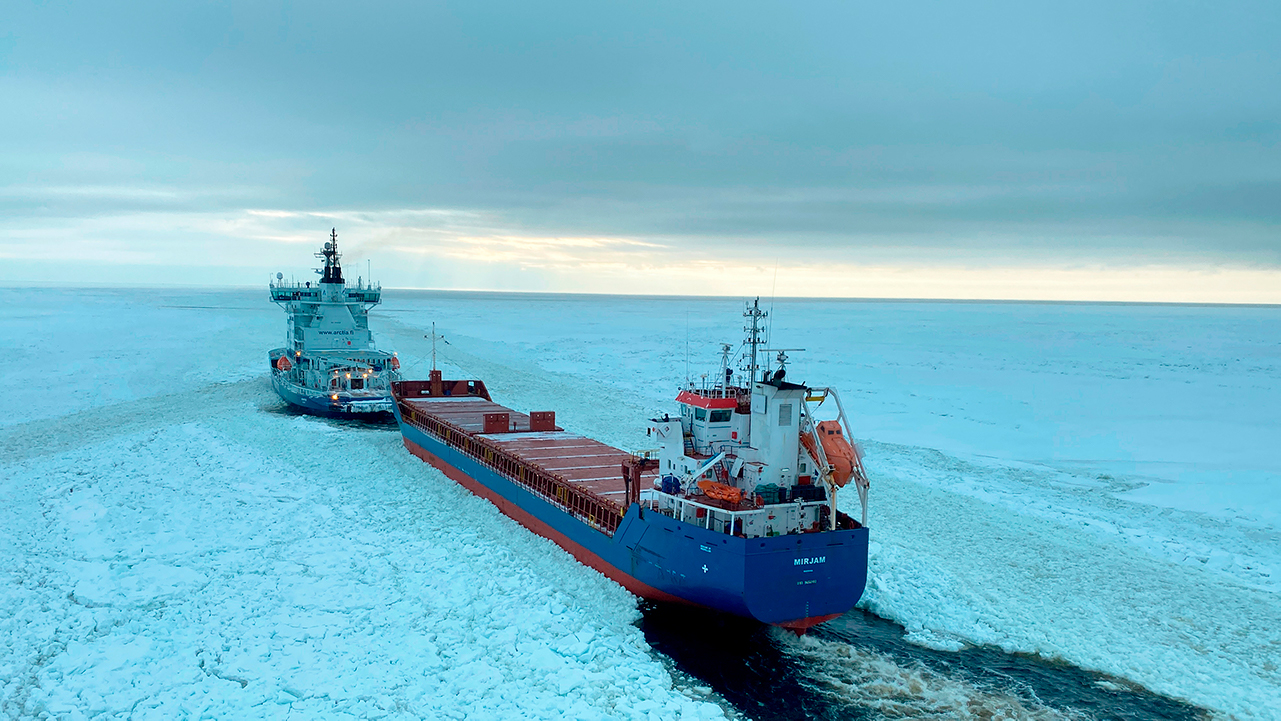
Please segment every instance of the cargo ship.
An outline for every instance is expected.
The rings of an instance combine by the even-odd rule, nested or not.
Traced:
[[[294,407],[313,414],[342,417],[366,417],[381,414],[386,418],[392,409],[391,383],[400,378],[397,354],[376,349],[368,323],[368,311],[381,302],[381,286],[360,278],[350,286],[344,279],[335,227],[320,252],[314,254],[324,262],[315,272],[321,276],[317,283],[286,281],[280,272],[269,285],[270,298],[288,313],[286,346],[269,351],[272,385],[280,397]]]
[[[867,524],[868,479],[837,390],[786,381],[786,352],[778,351],[776,369],[760,366],[764,312],[754,300],[745,310],[747,337],[736,357],[743,359],[738,375],[731,367],[730,346],[723,346],[721,369],[712,383],[688,384],[675,397],[678,413],[650,419],[647,431],[658,447],[631,453],[558,427],[554,411],[519,412],[494,401],[482,380],[447,380],[433,367],[428,380],[392,382],[394,410],[407,449],[530,530],[546,538],[638,596],[655,601],[696,605],[800,632],[848,612],[859,600],[866,584],[869,534]],[[862,509],[858,521],[837,508],[837,493],[852,483]],[[819,408],[828,400],[828,420],[818,420]]]

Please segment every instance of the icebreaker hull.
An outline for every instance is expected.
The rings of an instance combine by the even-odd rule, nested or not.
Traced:
[[[381,416],[385,418],[392,412],[393,402],[389,396],[385,397],[354,396],[348,393],[332,393],[328,394],[301,387],[288,382],[281,373],[273,373],[272,385],[277,394],[289,404],[311,414],[341,418],[367,418]]]

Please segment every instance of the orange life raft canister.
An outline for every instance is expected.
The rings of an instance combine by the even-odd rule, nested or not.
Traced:
[[[714,481],[702,480],[697,483],[700,490],[710,498],[736,503],[740,502],[743,497],[742,489]]]

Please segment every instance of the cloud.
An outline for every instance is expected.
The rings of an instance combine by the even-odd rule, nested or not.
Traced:
[[[0,281],[100,282],[104,276],[121,283],[175,282],[174,271],[201,258],[219,258],[204,276],[187,276],[185,282],[256,284],[278,271],[303,279],[310,278],[313,251],[328,239],[330,223],[339,221],[340,247],[350,274],[366,275],[366,260],[385,287],[689,295],[993,299],[1281,303],[1281,269],[1237,264],[1156,263],[1143,260],[1105,265],[1087,260],[1053,265],[1035,261],[995,263],[986,258],[961,258],[927,254],[885,262],[869,254],[828,253],[802,244],[710,248],[670,238],[526,235],[495,214],[434,208],[393,210],[278,210],[257,208],[228,214],[143,213],[94,220],[72,219],[57,227],[18,228],[1,220]]]
[[[1068,5],[936,3],[858,4],[835,2],[606,5],[590,3],[436,5],[392,2],[361,11],[324,4],[302,10],[269,1],[210,5],[18,4],[6,18],[11,35],[0,70],[0,230],[0,250],[10,259],[45,259],[53,241],[103,259],[169,268],[174,279],[232,278],[254,264],[287,267],[319,231],[336,225],[352,257],[393,257],[404,285],[503,286],[587,289],[606,276],[619,288],[643,274],[652,288],[699,267],[698,287],[732,287],[738,275],[785,258],[794,267],[865,269],[913,286],[887,269],[937,266],[971,274],[992,268],[992,286],[1033,293],[1000,280],[999,268],[1281,268],[1281,72],[1281,11],[1274,2],[1150,7],[1090,0]],[[968,294],[984,286],[938,280]]]

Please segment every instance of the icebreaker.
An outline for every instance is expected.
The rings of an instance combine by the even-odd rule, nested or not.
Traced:
[[[321,277],[317,283],[285,281],[281,272],[269,286],[271,300],[289,313],[286,346],[269,351],[273,389],[288,403],[311,413],[336,416],[363,416],[388,412],[392,410],[391,383],[399,378],[399,361],[395,353],[377,350],[368,326],[368,311],[381,302],[381,286],[359,279],[355,285],[347,285],[342,274],[336,229],[316,257],[323,259],[323,267],[315,270]]]

